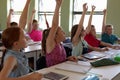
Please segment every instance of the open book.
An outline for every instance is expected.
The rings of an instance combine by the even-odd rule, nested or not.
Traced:
[[[63,63],[58,65],[57,67],[56,65],[56,69],[64,70],[73,72],[82,73],[87,73],[91,68],[91,66],[89,62],[79,61],[77,62],[67,61]]]
[[[88,59],[96,59],[101,58],[107,56],[105,54],[100,52],[94,51],[92,51],[92,52],[84,54],[83,57],[87,58]]]

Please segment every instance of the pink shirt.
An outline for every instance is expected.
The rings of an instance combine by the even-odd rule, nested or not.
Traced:
[[[42,31],[40,30],[32,30],[31,34],[30,32],[29,35],[33,41],[41,41],[42,39]]]
[[[61,45],[56,45],[54,49],[49,53],[46,53],[46,61],[47,67],[60,63],[65,61],[66,59],[66,53],[64,47]]]
[[[84,38],[87,42],[88,44],[94,47],[99,47],[100,46],[100,42],[102,42],[97,39],[91,34],[87,34]]]

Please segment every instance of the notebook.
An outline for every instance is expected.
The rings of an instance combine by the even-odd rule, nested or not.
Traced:
[[[49,72],[45,74],[44,73],[44,78],[46,78],[52,80],[64,80],[68,78],[68,76],[61,74],[53,72]]]
[[[105,54],[100,52],[94,51],[91,52],[83,55],[83,57],[84,57],[88,59],[96,59],[100,58],[105,57]]]
[[[83,73],[87,73],[91,68],[91,66],[89,62],[77,61],[79,62],[66,61],[68,62],[65,62],[61,64],[60,63],[57,67],[56,65],[56,69],[68,71],[72,72]]]
[[[119,64],[119,62],[117,62],[110,58],[102,58],[104,59],[100,59],[93,62],[90,62],[91,65],[95,67],[106,66]]]

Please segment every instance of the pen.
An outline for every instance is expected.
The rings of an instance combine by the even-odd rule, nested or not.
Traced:
[[[31,68],[32,67],[27,67],[33,72],[34,72],[36,71]]]

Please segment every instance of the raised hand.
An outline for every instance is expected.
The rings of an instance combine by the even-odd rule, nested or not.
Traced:
[[[106,14],[107,10],[105,8],[103,11],[103,14]]]
[[[85,13],[88,9],[87,3],[84,3],[83,6],[83,11],[85,11]]]
[[[62,0],[56,0],[56,4],[59,6],[61,6],[62,2]]]
[[[92,11],[94,11],[96,7],[93,5],[92,6]]]
[[[14,11],[13,9],[10,9],[9,13],[13,15]]]

